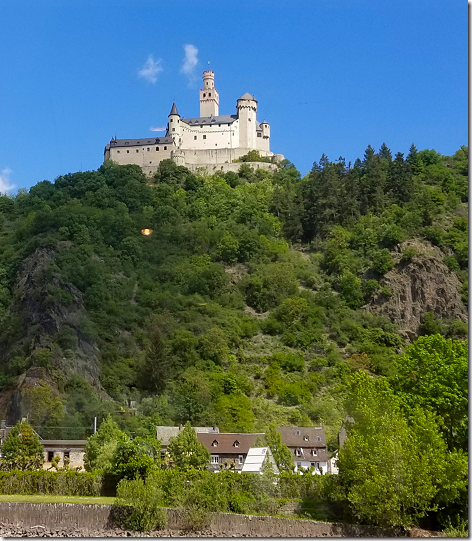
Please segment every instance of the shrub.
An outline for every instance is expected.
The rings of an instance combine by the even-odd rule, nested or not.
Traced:
[[[43,470],[37,471],[18,471],[0,472],[0,494],[45,494],[75,496],[98,496],[102,493],[103,478],[101,472],[78,472],[73,470],[56,472]]]
[[[146,481],[140,478],[133,480],[122,479],[117,488],[117,498],[114,505],[115,516],[119,523],[124,527],[136,531],[147,532],[164,528],[167,523],[167,515],[165,510],[158,506],[162,505],[164,495],[162,490],[153,483],[149,477]]]

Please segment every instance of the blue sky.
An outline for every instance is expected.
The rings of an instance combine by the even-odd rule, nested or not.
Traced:
[[[198,116],[201,73],[209,65],[215,72],[221,114],[235,114],[236,99],[247,90],[259,100],[258,120],[266,119],[271,125],[271,151],[284,154],[305,175],[324,152],[332,161],[343,155],[348,162],[362,156],[369,143],[377,150],[384,140],[392,151],[407,153],[412,141],[419,149],[432,148],[443,154],[451,154],[468,140],[468,7],[465,1],[297,0],[184,1],[132,0],[66,0],[3,1],[1,10],[0,81],[0,192],[15,191],[69,172],[98,168],[103,160],[103,148],[112,136],[135,138],[151,136],[150,128],[164,127],[174,98],[182,116]]]

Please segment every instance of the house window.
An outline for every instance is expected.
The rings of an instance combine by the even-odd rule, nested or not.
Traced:
[[[70,459],[70,451],[64,451],[63,454],[64,459]]]
[[[309,441],[309,436],[307,435],[304,436],[304,441]]]
[[[297,462],[296,465],[297,463],[297,468],[301,467],[301,462]]]
[[[316,463],[315,462],[311,462],[310,465],[312,467],[316,467]]]
[[[317,441],[320,442],[321,441],[321,437],[319,436],[317,436]]]
[[[301,430],[296,430],[295,433],[295,435],[299,436],[301,434],[300,431]]]
[[[318,450],[314,449],[312,451],[312,456],[317,456],[317,451]]]
[[[47,460],[48,462],[52,462],[52,461],[54,457],[54,451],[48,451],[47,454]]]
[[[206,135],[203,135],[203,139],[206,139]]]
[[[235,446],[233,447],[239,447],[240,444],[239,441],[236,440],[233,445]]]
[[[301,449],[296,449],[295,453],[296,455],[296,456],[300,457],[298,456],[302,456],[302,452]]]
[[[211,447],[217,447],[218,445],[218,441],[216,440],[214,440],[211,445],[213,446]]]
[[[211,455],[211,464],[219,464],[219,455]]]
[[[239,455],[239,457],[238,461],[241,466],[244,462],[244,457],[243,455]]]

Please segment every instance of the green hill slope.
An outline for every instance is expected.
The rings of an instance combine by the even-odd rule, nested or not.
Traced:
[[[467,335],[467,150],[464,146],[451,158],[427,150],[393,158],[384,144],[377,154],[369,147],[363,160],[349,167],[341,160],[332,164],[324,157],[304,179],[289,162],[274,174],[242,165],[239,174],[197,176],[167,160],[149,185],[138,167],[105,164],[97,171],[70,174],[40,183],[15,197],[0,196],[0,413],[11,422],[26,414],[43,437],[83,437],[96,417],[112,412],[123,428],[135,434],[152,433],[156,424],[219,425],[222,431],[263,430],[272,420],[279,424],[325,424],[332,447],[344,413],[341,400],[348,375],[362,367],[378,374],[388,374],[393,360],[416,335],[437,332],[459,339]],[[153,229],[153,235],[142,236],[141,228]]]

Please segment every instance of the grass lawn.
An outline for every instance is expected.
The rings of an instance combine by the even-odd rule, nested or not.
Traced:
[[[16,494],[12,495],[0,495],[0,502],[19,502],[42,503],[69,503],[92,504],[113,504],[116,498],[112,497],[97,497],[75,496],[49,495],[21,495]]]

